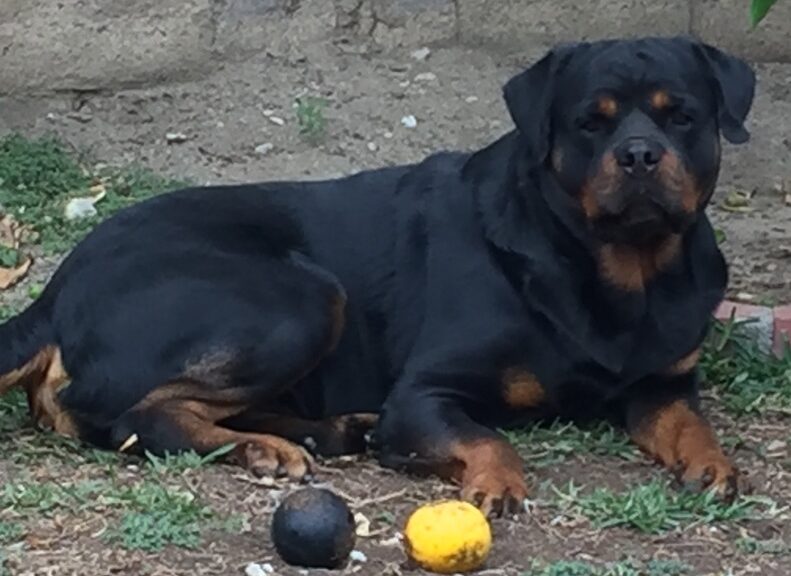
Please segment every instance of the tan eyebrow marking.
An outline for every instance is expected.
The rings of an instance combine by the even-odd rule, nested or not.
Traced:
[[[650,99],[650,103],[652,107],[657,110],[661,110],[666,108],[671,105],[671,100],[669,95],[666,90],[657,90],[651,94]]]
[[[614,118],[618,111],[618,105],[617,101],[613,98],[609,96],[603,96],[598,99],[598,110],[600,113],[608,118]]]

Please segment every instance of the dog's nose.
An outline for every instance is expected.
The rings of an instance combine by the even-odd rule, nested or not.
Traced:
[[[630,138],[617,146],[614,152],[619,165],[627,174],[641,175],[650,173],[657,167],[665,150],[661,144],[653,140],[642,138]]]

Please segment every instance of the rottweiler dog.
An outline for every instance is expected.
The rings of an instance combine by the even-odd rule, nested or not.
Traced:
[[[607,418],[624,426],[636,444],[688,485],[734,495],[738,475],[700,411],[695,365],[713,311],[723,297],[728,273],[704,210],[715,188],[720,162],[720,135],[734,144],[749,139],[744,124],[753,100],[755,76],[748,64],[711,46],[681,37],[606,41],[559,46],[504,86],[504,98],[516,128],[475,153],[441,152],[413,165],[383,168],[329,181],[264,183],[183,189],[132,206],[101,224],[71,252],[33,305],[0,327],[0,390],[25,387],[34,419],[44,427],[110,449],[164,453],[191,449],[204,453],[232,444],[231,458],[255,473],[310,478],[314,454],[340,454],[364,450],[370,440],[383,465],[453,479],[464,497],[493,515],[517,511],[528,492],[521,458],[496,429],[535,420]]]

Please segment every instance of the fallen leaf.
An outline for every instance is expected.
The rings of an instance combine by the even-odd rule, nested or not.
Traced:
[[[32,259],[26,258],[21,264],[14,268],[4,268],[0,267],[0,289],[6,289],[14,285],[26,275],[32,263]]]
[[[364,537],[368,537],[371,535],[370,528],[370,521],[364,514],[357,512],[359,513],[354,514],[354,518],[356,526],[356,532],[357,536]]]
[[[19,252],[20,239],[24,232],[24,227],[10,215],[4,215],[0,221],[0,249],[3,253],[4,258],[0,262],[0,289],[4,290],[14,285],[26,275],[32,263],[32,259]]]

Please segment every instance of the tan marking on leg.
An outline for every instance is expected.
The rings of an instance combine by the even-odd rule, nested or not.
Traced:
[[[711,488],[725,496],[731,496],[736,492],[738,475],[737,471],[723,452],[714,432],[709,424],[689,407],[686,402],[679,400],[658,410],[632,433],[632,439],[640,448],[660,463],[676,472],[679,478],[684,484],[701,488]]]
[[[511,445],[503,439],[489,438],[471,441],[454,443],[451,447],[450,454],[461,465],[455,468],[455,479],[461,483],[461,492],[462,498],[479,506],[486,515],[518,512],[528,493],[523,467],[522,459]]]
[[[503,394],[505,402],[508,406],[517,409],[523,409],[534,408],[540,405],[546,399],[546,394],[543,388],[535,376],[529,372],[519,369],[510,369],[505,372],[503,380]]]

